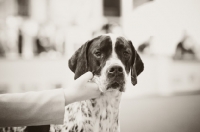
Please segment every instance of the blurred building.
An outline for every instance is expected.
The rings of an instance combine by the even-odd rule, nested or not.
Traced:
[[[133,9],[151,0],[147,0],[83,0],[0,0],[0,30],[4,31],[8,37],[11,42],[8,41],[2,49],[8,49],[4,47],[8,47],[9,50],[6,52],[6,56],[12,57],[16,56],[18,50],[20,52],[21,56],[27,58],[33,57],[35,54],[49,51],[49,49],[53,49],[58,50],[68,56],[84,42],[93,37],[94,33],[100,31],[104,25],[112,23],[112,32],[113,32],[125,35],[124,30],[125,32],[127,27],[130,17],[130,15]],[[38,35],[44,37],[48,38],[49,46],[46,46],[44,40],[34,40]],[[62,34],[62,38],[55,37],[60,35],[55,34]],[[79,36],[79,39],[76,39],[76,36]],[[64,51],[60,51],[63,47]],[[18,45],[20,47],[16,49]],[[21,39],[18,41],[19,37]],[[2,50],[2,55],[4,52]],[[37,44],[33,43],[37,42]]]
[[[15,65],[18,65],[18,70],[11,72],[14,65],[4,60],[1,64],[1,73],[0,80],[3,85],[13,81],[19,73],[14,73],[21,69],[35,69],[32,74],[39,74],[47,68],[49,72],[54,69],[52,62],[45,58],[53,58],[57,62],[62,62],[67,68],[67,61],[62,59],[69,58],[80,45],[98,34],[112,32],[122,34],[132,40],[135,48],[140,50],[144,57],[146,70],[142,78],[147,82],[136,86],[146,88],[138,91],[144,93],[145,90],[153,92],[161,91],[177,91],[173,89],[177,87],[178,91],[182,88],[191,86],[195,90],[199,89],[199,65],[198,63],[189,62],[179,62],[180,59],[172,60],[173,55],[179,55],[174,58],[184,58],[176,48],[182,38],[183,30],[187,31],[189,38],[185,40],[184,44],[186,48],[191,45],[194,49],[194,53],[200,53],[198,47],[200,40],[198,36],[200,31],[200,18],[198,14],[199,8],[198,1],[192,0],[187,0],[183,1],[179,0],[176,2],[172,0],[85,0],[0,0],[0,57],[21,58],[32,60],[34,65],[29,65],[28,62],[22,60],[16,61]],[[33,60],[39,56],[44,58],[50,62],[45,62],[38,60]],[[37,80],[36,75],[31,80],[35,80],[35,85],[43,80]],[[43,69],[37,70],[42,66],[38,66],[39,63],[47,66]],[[60,76],[60,71],[55,71],[56,76],[53,80]],[[24,72],[24,76],[18,82],[30,75]],[[153,74],[157,77],[158,81],[150,76]],[[63,75],[60,80],[65,80],[66,75]],[[64,66],[58,70],[66,71]],[[188,57],[187,53],[184,57],[191,58],[197,57]],[[146,89],[149,85],[152,88]],[[50,63],[53,67],[48,67]],[[165,83],[165,88],[161,86]],[[188,44],[193,43],[197,44],[197,49],[195,44]],[[161,66],[158,62],[163,63]],[[170,89],[166,90],[169,86]],[[29,82],[27,79],[25,82]],[[193,39],[196,41],[191,41]],[[42,78],[46,76],[45,74]]]
[[[86,25],[92,27],[97,28],[101,25],[109,21],[115,22],[119,24],[122,24],[124,20],[122,19],[129,19],[125,17],[127,13],[128,16],[132,10],[138,6],[150,1],[152,0],[125,0],[127,1],[121,0],[1,0],[0,3],[0,19],[1,21],[5,21],[8,16],[20,16],[25,18],[29,18],[40,23],[44,23],[45,22],[50,21],[56,24],[69,25]]]
[[[131,9],[141,5],[147,2],[153,0],[129,0],[125,1],[121,0],[1,0],[0,3],[0,20],[4,20],[9,16],[13,15],[14,16],[18,16],[29,17],[39,22],[44,22],[47,20],[52,20],[58,23],[73,24],[71,23],[78,24],[82,24],[80,23],[86,24],[83,22],[89,21],[83,19],[87,19],[91,20],[93,18],[98,18],[97,20],[93,19],[93,21],[90,21],[90,24],[95,22],[96,26],[97,25],[103,21],[104,21],[104,18],[113,19],[113,21],[120,22],[120,19],[124,16],[123,12],[126,10],[131,10],[127,8],[127,4],[128,5],[130,5]],[[83,18],[81,22],[77,22],[77,20]],[[126,8],[123,8],[123,6],[126,6]]]

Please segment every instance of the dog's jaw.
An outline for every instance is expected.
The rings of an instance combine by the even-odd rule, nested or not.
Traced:
[[[96,83],[98,85],[99,89],[102,93],[115,91],[118,90],[120,92],[125,92],[126,88],[126,83],[128,79],[128,75],[124,74],[125,76],[124,80],[124,84],[121,84],[121,86],[116,88],[109,87],[108,89],[109,83],[107,80],[106,74],[101,74],[101,76],[94,75],[94,78],[93,76],[92,81]]]

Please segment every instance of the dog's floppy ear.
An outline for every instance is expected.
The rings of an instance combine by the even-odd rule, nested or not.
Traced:
[[[75,74],[74,79],[76,79],[86,72],[88,71],[88,59],[87,52],[88,54],[88,49],[91,43],[91,41],[88,41],[80,47],[72,56],[69,60],[68,63],[68,65],[71,71],[73,71]]]
[[[133,54],[132,59],[131,74],[131,81],[133,85],[136,85],[137,83],[137,77],[144,69],[144,65],[139,55],[135,49],[131,41],[128,41],[131,46]]]

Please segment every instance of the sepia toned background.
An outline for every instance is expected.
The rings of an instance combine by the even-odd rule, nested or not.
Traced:
[[[144,63],[145,68],[142,74],[138,78],[138,84],[134,87],[129,83],[121,101],[120,114],[121,132],[200,132],[200,0],[0,0],[0,93],[24,92],[67,87],[73,80],[73,74],[68,67],[68,60],[74,52],[77,49],[88,40],[104,33],[113,33],[124,36],[132,41],[134,46],[138,51]]]

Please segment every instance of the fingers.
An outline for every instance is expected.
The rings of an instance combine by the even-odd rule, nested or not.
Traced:
[[[83,83],[88,82],[88,80],[92,79],[93,75],[92,72],[86,72],[86,73],[79,77],[78,80],[79,80]]]
[[[97,84],[93,82],[90,82],[86,84],[87,89],[87,93],[89,93],[90,98],[96,98],[100,96],[101,95],[101,91],[99,89]]]
[[[98,90],[98,85],[96,83],[92,82],[89,82],[85,85],[89,88],[88,89],[92,90],[90,89]]]

